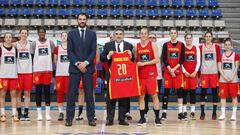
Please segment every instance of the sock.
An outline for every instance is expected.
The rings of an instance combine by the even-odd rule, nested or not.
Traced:
[[[79,115],[82,114],[83,108],[83,106],[81,105],[79,105]]]
[[[206,112],[204,112],[205,108],[205,105],[201,105],[201,114]]]
[[[24,114],[28,114],[29,112],[29,108],[24,108]]]
[[[217,105],[213,105],[213,113],[216,113],[217,107]]]
[[[236,116],[237,108],[238,107],[232,107],[232,115]]]
[[[144,119],[145,110],[140,110],[140,115],[141,119]]]
[[[12,115],[16,115],[17,109],[16,108],[12,108]]]
[[[164,113],[167,113],[167,110],[163,110]]]
[[[195,112],[195,106],[191,106],[191,112]]]
[[[178,107],[179,113],[182,113],[182,108],[183,108],[182,104],[178,104]]]
[[[18,115],[21,115],[22,114],[21,107],[18,107],[17,109]]]
[[[5,108],[1,108],[1,115],[5,115]]]
[[[63,107],[61,106],[58,107],[59,113],[63,113]]]
[[[50,115],[50,106],[46,106],[46,115]]]
[[[154,110],[156,120],[157,119],[159,119],[159,114],[160,110]]]
[[[37,111],[38,115],[42,115],[41,107],[37,107]]]
[[[226,116],[225,115],[225,107],[221,107],[221,111],[222,115]]]
[[[185,105],[183,105],[183,112],[187,112],[187,106]]]

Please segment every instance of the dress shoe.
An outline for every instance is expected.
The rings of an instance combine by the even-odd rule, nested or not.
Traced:
[[[130,124],[125,121],[121,121],[120,120],[119,125],[128,126],[130,126],[128,125]]]
[[[65,126],[69,127],[72,126],[72,121],[66,121]]]
[[[96,126],[96,122],[93,120],[91,121],[89,121],[88,124],[90,126]]]
[[[106,125],[107,126],[112,126],[114,124],[113,121],[107,120]]]

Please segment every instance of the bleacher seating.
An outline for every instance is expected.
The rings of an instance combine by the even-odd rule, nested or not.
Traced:
[[[202,8],[206,6],[206,0],[196,0],[196,6]]]
[[[184,17],[184,11],[181,9],[174,9],[173,12],[174,17],[175,17],[179,18]]]
[[[47,5],[54,6],[58,5],[58,0],[48,0],[48,1]]]
[[[143,7],[145,5],[145,1],[143,0],[135,0],[135,5],[138,7]]]
[[[193,9],[189,9],[187,10],[186,11],[186,17],[194,18],[197,17],[197,10]]]
[[[141,18],[146,16],[146,9],[136,9],[135,12],[136,10],[135,14],[137,17],[141,17]]]
[[[159,6],[162,7],[169,7],[170,5],[170,4],[169,0],[159,0]]]
[[[21,0],[11,0],[10,5],[16,6],[21,5]]]
[[[133,6],[134,4],[133,5],[133,0],[123,0],[123,6],[128,7],[126,8]]]
[[[46,0],[36,0],[35,3],[35,5],[42,6],[44,6],[46,4]]]
[[[194,7],[194,1],[192,0],[184,0],[184,6],[189,8]]]
[[[33,6],[34,4],[34,0],[24,0],[23,3],[23,5],[29,6]],[[38,1],[39,0],[37,0],[37,1]],[[40,5],[41,5],[41,4],[40,3]]]
[[[118,7],[117,9],[110,9],[110,16],[114,16],[115,18],[121,15],[121,11]]]
[[[200,9],[199,12],[199,17],[201,18],[205,18],[209,17],[209,11],[205,9]]]
[[[214,8],[218,7],[219,5],[218,6],[218,1],[216,0],[208,0],[208,6]]]
[[[211,15],[213,18],[218,18],[222,17],[222,11],[218,9],[214,10],[212,10]]]
[[[0,5],[3,6],[7,6],[9,4],[9,0],[0,0]]]
[[[20,9],[19,15],[24,16],[30,16],[32,13],[30,8],[27,7],[25,8]]]
[[[19,11],[18,8],[13,8],[9,9],[7,14],[10,16],[14,16],[18,15]]]
[[[73,0],[73,5],[78,7],[79,6],[83,5],[83,0]]]
[[[66,6],[70,6],[71,5],[71,1],[69,0],[60,0],[60,5],[66,7]]]
[[[98,9],[97,11],[97,15],[102,17],[102,18],[107,16],[108,14],[108,10],[106,9]]]
[[[6,12],[5,8],[0,8],[0,16],[4,16],[6,13]]]
[[[172,6],[177,8],[182,6],[182,0],[172,0]]]
[[[0,10],[1,21],[5,24],[5,19],[14,19],[16,25],[7,25],[13,27],[18,27],[18,25],[22,25],[23,20],[27,18],[30,25],[35,27],[41,25],[55,29],[53,32],[63,27],[70,29],[71,27],[75,27],[76,23],[75,16],[84,11],[90,18],[88,19],[92,21],[90,26],[94,26],[97,30],[104,30],[101,28],[107,28],[107,31],[111,30],[116,27],[119,26],[127,27],[129,31],[136,31],[136,27],[147,26],[151,28],[162,30],[174,26],[182,30],[182,31],[190,29],[212,28],[216,30],[223,30],[226,26],[225,21],[221,19],[222,15],[222,11],[219,9],[218,0],[0,0],[1,9]],[[21,23],[18,23],[21,18]],[[188,20],[193,18],[195,20]],[[133,32],[129,35],[135,34]]]
[[[157,0],[147,0],[147,6],[152,8],[153,7],[157,7]]]
[[[115,7],[120,6],[120,1],[118,0],[110,0],[110,6]]]

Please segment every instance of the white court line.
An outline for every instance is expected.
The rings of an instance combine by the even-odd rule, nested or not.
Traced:
[[[102,124],[100,132],[100,135],[104,135],[105,133],[105,126],[106,128],[105,122],[107,113],[106,112],[106,108],[104,111],[103,117]]]

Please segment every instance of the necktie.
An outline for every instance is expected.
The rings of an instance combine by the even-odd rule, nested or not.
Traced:
[[[120,45],[119,43],[117,48],[118,50],[118,52],[121,52]]]
[[[85,38],[84,32],[84,29],[82,29],[81,32],[81,38],[83,42]]]

